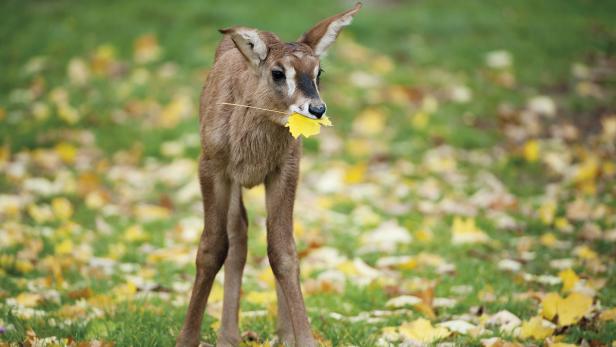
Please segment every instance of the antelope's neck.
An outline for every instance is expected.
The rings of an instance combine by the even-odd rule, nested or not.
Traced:
[[[272,121],[267,113],[249,108],[243,115],[234,119],[230,135],[231,145],[229,156],[228,174],[236,181],[244,186],[249,187],[262,183],[267,175],[280,167],[281,163],[296,152],[294,147],[298,146],[298,142],[292,138],[287,128]]]

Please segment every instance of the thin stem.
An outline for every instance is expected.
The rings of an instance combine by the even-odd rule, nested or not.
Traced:
[[[287,112],[283,112],[275,110],[273,110],[257,107],[245,105],[230,103],[223,102],[219,104],[225,105],[236,106],[237,106],[256,109],[260,110],[273,112],[286,115],[288,114]]]

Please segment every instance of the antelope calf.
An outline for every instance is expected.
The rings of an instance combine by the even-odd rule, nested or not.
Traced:
[[[294,42],[284,43],[275,34],[244,27],[236,27],[220,30],[224,37],[216,49],[214,65],[209,74],[200,99],[200,129],[202,153],[199,162],[199,175],[203,201],[205,227],[200,240],[196,261],[196,276],[184,324],[177,340],[176,346],[197,346],[200,342],[200,328],[207,301],[215,276],[225,264],[223,313],[216,346],[237,346],[241,341],[238,323],[238,316],[241,282],[247,254],[247,215],[242,199],[242,187],[252,187],[264,182],[266,193],[268,258],[275,276],[278,307],[277,334],[280,342],[287,346],[307,347],[316,346],[307,315],[300,286],[299,267],[292,230],[293,210],[301,151],[301,141],[293,138],[285,126],[289,114],[296,112],[315,118],[321,118],[327,109],[319,94],[320,57],[335,40],[343,27],[348,25],[361,7],[359,3],[351,9],[321,21]],[[255,108],[284,111],[287,115],[261,110]],[[254,108],[234,107],[228,103],[252,106]]]

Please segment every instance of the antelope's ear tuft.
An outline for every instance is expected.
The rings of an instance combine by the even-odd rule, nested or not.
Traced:
[[[316,24],[316,25],[301,36],[298,41],[306,44],[312,48],[315,55],[320,56],[331,46],[338,36],[344,26],[348,26],[351,22],[354,15],[361,9],[362,5],[359,1],[354,7],[346,11],[325,19]]]
[[[267,46],[257,29],[242,27],[231,27],[233,28],[219,29],[219,32],[225,35],[229,35],[238,49],[252,65],[257,66],[266,59],[268,52]]]

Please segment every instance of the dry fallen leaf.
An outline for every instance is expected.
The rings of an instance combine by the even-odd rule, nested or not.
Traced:
[[[453,332],[465,335],[470,333],[473,334],[477,332],[477,326],[474,325],[466,321],[462,320],[452,320],[437,324],[438,327],[443,327]]]
[[[616,320],[616,308],[612,308],[601,312],[601,314],[599,316],[599,320],[603,321]]]
[[[407,322],[400,326],[399,331],[401,335],[413,341],[425,343],[431,343],[439,339],[445,338],[451,334],[448,329],[444,327],[433,327],[430,321],[424,318],[420,318],[412,322]]]
[[[19,294],[15,299],[18,304],[28,307],[33,307],[37,305],[40,301],[42,299],[40,294],[23,292],[23,293]]]
[[[261,292],[257,291],[250,291],[244,299],[247,302],[258,305],[262,305],[266,306],[276,302],[276,292],[272,290],[266,291]]]
[[[418,297],[409,295],[403,295],[391,299],[386,302],[386,307],[399,308],[401,308],[407,306],[413,306],[422,303],[422,299]]]
[[[573,289],[580,279],[577,275],[571,268],[564,270],[559,273],[559,277],[561,278],[563,284],[562,291],[565,292],[569,292]]]
[[[74,213],[72,205],[68,199],[64,198],[54,198],[51,203],[53,213],[58,219],[63,220],[68,220]]]
[[[552,320],[557,317],[559,327],[571,325],[576,323],[583,318],[583,316],[591,310],[593,301],[591,297],[580,293],[575,292],[564,298],[556,293],[550,293],[545,296],[542,302],[542,316],[549,320]]]
[[[545,321],[542,317],[537,316],[532,318],[528,321],[523,321],[520,331],[520,338],[525,339],[531,338],[538,340],[542,340],[550,336],[554,333],[556,326],[549,321]]]
[[[455,244],[480,243],[486,242],[490,239],[483,231],[476,226],[474,218],[467,218],[455,217],[453,221],[452,230],[452,236],[453,234],[452,242]]]
[[[485,321],[487,325],[491,325],[498,326],[500,331],[510,333],[521,324],[521,320],[517,316],[510,312],[506,310],[502,310],[493,315]]]

